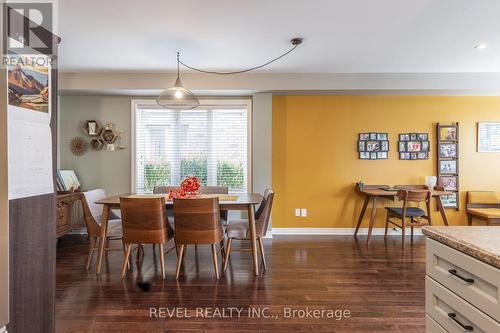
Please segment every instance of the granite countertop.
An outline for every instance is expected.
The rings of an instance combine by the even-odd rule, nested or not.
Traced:
[[[424,234],[430,238],[471,256],[479,260],[494,266],[500,269],[500,226],[447,226],[441,227],[424,227],[422,230]]]

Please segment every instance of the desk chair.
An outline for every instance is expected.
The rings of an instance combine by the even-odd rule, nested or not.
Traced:
[[[387,213],[384,238],[387,239],[388,225],[392,224],[402,229],[402,247],[404,250],[405,244],[405,228],[409,226],[411,229],[411,241],[413,244],[413,237],[414,227],[419,227],[425,225],[431,225],[431,217],[430,204],[431,192],[427,190],[408,190],[400,189],[397,194],[398,199],[403,201],[403,207],[386,207]],[[427,212],[418,207],[409,207],[407,203],[418,203],[425,202]],[[394,220],[400,220],[402,224],[399,224]],[[407,222],[407,218],[410,218],[409,222]],[[427,221],[422,221],[423,218]]]

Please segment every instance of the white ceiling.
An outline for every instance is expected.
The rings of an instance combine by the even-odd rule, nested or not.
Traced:
[[[96,71],[152,72],[176,70],[175,52],[180,50],[184,61],[195,66],[216,70],[234,70],[260,64],[289,49],[288,39],[296,36],[304,37],[304,43],[294,53],[261,71],[271,73],[433,73],[456,72],[500,72],[500,0],[276,0],[210,0],[141,0],[61,0],[59,4],[59,25],[62,42],[60,46],[60,69],[67,72]],[[482,50],[474,49],[478,43],[487,43],[488,47]]]

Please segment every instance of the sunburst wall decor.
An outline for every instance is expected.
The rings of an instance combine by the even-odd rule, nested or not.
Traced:
[[[87,141],[84,138],[80,137],[75,137],[71,139],[70,144],[70,149],[73,154],[77,156],[81,156],[85,154],[87,152],[89,145]]]

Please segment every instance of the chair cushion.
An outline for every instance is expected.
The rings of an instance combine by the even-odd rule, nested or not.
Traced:
[[[499,202],[499,195],[497,192],[491,191],[469,191],[467,196],[469,205],[470,204],[498,204]]]
[[[473,215],[479,216],[487,218],[500,218],[500,208],[471,208],[467,209],[467,212]]]
[[[226,232],[228,237],[233,238],[242,238],[247,239],[248,237],[248,221],[243,219],[233,219],[235,220],[230,220],[230,221],[227,225]]]
[[[426,215],[425,211],[420,208],[416,207],[407,207],[406,212],[406,216],[409,217],[421,217]],[[397,207],[386,207],[386,208],[392,215],[401,216],[403,215],[403,208]]]
[[[122,227],[122,223],[120,219],[114,219],[108,221],[108,227],[107,236],[110,237],[122,237],[123,235]]]

